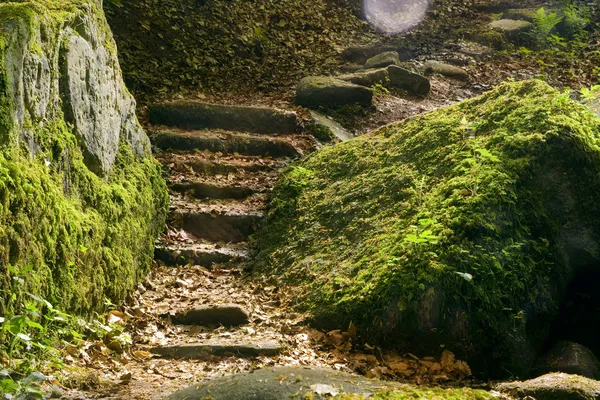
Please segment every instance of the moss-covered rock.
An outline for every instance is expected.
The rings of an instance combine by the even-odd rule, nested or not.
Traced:
[[[495,390],[510,395],[512,398],[525,400],[533,398],[537,400],[595,400],[600,398],[600,382],[580,376],[561,373],[553,373],[522,382],[513,382],[503,383],[496,385]]]
[[[120,302],[149,269],[153,255],[153,242],[164,225],[168,198],[159,166],[150,153],[148,138],[141,128],[135,115],[135,102],[124,86],[112,37],[99,2],[94,0],[34,0],[36,1],[0,3],[0,138],[0,281],[0,314],[7,316],[18,310],[20,299],[11,298],[13,275],[24,277],[25,291],[40,296],[67,311],[82,313],[102,309],[107,298],[114,302]]]
[[[400,123],[388,125],[368,135],[321,150],[286,170],[273,193],[266,222],[255,238],[258,251],[256,270],[292,284],[302,307],[311,311],[317,324],[344,329],[352,320],[364,338],[423,352],[436,351],[442,344],[470,362],[474,372],[526,374],[545,337],[567,283],[582,268],[600,266],[599,228],[600,208],[600,120],[585,108],[538,80],[504,84],[483,96]]]

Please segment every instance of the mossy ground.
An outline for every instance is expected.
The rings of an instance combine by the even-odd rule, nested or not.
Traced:
[[[377,400],[421,400],[425,399],[430,400],[488,400],[496,398],[488,392],[481,390],[476,390],[465,388],[456,389],[430,388],[423,387],[419,388],[416,387],[412,388],[407,388],[401,391],[389,391],[378,393],[367,398]],[[336,400],[359,400],[366,399],[366,397],[358,395],[340,395],[335,397]]]
[[[580,230],[592,229],[600,214],[599,186],[600,152],[598,141],[600,122],[592,113],[539,80],[502,85],[486,95],[400,123],[391,124],[363,137],[323,149],[285,171],[271,199],[266,222],[256,237],[257,255],[256,272],[282,279],[296,288],[299,301],[322,324],[344,328],[352,320],[364,338],[389,345],[405,345],[414,350],[431,351],[443,344],[475,363],[475,370],[502,374],[503,368],[516,375],[526,373],[527,363],[555,313],[559,295],[571,272],[564,261],[565,246],[558,237],[567,224],[581,224]]]

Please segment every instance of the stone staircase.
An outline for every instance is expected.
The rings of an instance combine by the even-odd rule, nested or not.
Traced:
[[[267,108],[214,105],[196,102],[174,102],[152,106],[149,113],[150,133],[156,156],[168,174],[168,182],[171,198],[171,207],[167,230],[156,244],[155,259],[167,266],[183,268],[188,265],[198,265],[212,269],[225,264],[231,269],[248,260],[247,240],[260,223],[268,196],[282,168],[314,147],[314,138],[303,134],[295,113]],[[181,342],[151,348],[151,352],[163,358],[191,359],[228,354],[240,357],[273,356],[279,352],[280,344],[272,341],[262,342],[231,341],[225,342],[195,342],[183,337]],[[200,325],[235,327],[247,323],[251,316],[237,304],[199,304],[192,309],[179,311],[169,317],[172,323],[181,325],[180,332],[191,331],[189,326]]]

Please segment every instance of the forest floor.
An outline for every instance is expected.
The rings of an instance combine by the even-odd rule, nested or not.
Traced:
[[[209,265],[188,265],[170,266],[157,259],[152,272],[131,296],[126,304],[111,311],[105,318],[114,326],[120,326],[129,339],[120,349],[100,341],[85,342],[81,347],[68,349],[66,368],[60,374],[66,397],[76,399],[98,398],[109,399],[159,399],[179,389],[209,378],[265,367],[297,365],[310,366],[327,366],[337,370],[362,373],[370,377],[427,384],[491,387],[488,383],[469,380],[469,370],[465,363],[447,361],[454,356],[447,351],[441,359],[387,350],[358,341],[352,325],[344,331],[322,332],[307,326],[306,316],[292,311],[293,289],[272,286],[268,281],[251,277],[245,269],[249,261],[245,259]],[[463,67],[470,77],[465,81],[437,75],[431,75],[432,91],[426,98],[418,98],[401,92],[377,95],[375,99],[376,112],[341,119],[355,134],[362,134],[390,122],[404,119],[473,97],[506,80],[545,77],[555,86],[588,87],[592,83],[590,74],[578,74],[573,68],[588,68],[576,60],[548,71],[548,60],[561,54],[548,52],[525,54],[515,49],[508,52],[491,52],[472,59]],[[288,157],[276,158],[267,152],[257,155],[234,154],[230,159],[218,152],[195,151],[157,153],[171,182],[203,179],[224,186],[255,187],[254,194],[246,199],[233,201],[218,199],[200,202],[185,192],[172,190],[173,210],[182,210],[187,202],[194,207],[218,215],[232,212],[261,215],[279,171],[292,161]],[[192,359],[164,358],[152,353],[153,348],[182,343],[214,342],[223,343],[252,343],[277,342],[280,347],[278,354],[241,357],[228,353]],[[236,304],[249,312],[249,322],[238,327],[181,325],[173,321],[174,315],[202,304]],[[196,94],[193,99],[224,104],[249,104],[292,109],[293,92],[287,91],[273,95]],[[162,239],[172,244],[194,242],[197,238],[172,222]],[[432,46],[430,54],[422,54],[419,59],[448,59],[460,53],[458,44]],[[207,174],[192,166],[193,162],[214,165],[229,165],[230,171]],[[489,21],[491,12],[482,10],[476,20]],[[305,149],[315,144],[305,137],[302,145]],[[217,239],[215,247],[230,245]]]

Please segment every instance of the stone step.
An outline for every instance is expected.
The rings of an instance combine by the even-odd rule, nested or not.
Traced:
[[[265,341],[267,342],[245,343],[211,342],[203,343],[189,343],[177,345],[163,346],[155,347],[151,349],[151,353],[159,355],[166,358],[200,359],[212,356],[222,356],[231,355],[241,357],[274,356],[279,354],[281,350],[281,345],[275,341]]]
[[[174,323],[187,325],[221,325],[229,327],[243,325],[249,323],[249,312],[241,306],[236,304],[219,304],[215,305],[203,305],[187,311],[179,313],[172,317]]]
[[[257,133],[272,134],[281,133],[286,134],[295,133],[300,131],[295,112],[286,111],[277,109],[247,106],[239,106],[212,104],[190,101],[177,101],[166,103],[154,104],[149,107],[149,119],[150,123],[189,129],[220,129],[233,131]]]
[[[217,212],[210,210],[177,209],[172,211],[170,215],[169,222],[170,226],[184,231],[192,235],[197,238],[217,242],[239,243],[247,240],[248,236],[252,234],[256,229],[257,225],[264,215],[260,212],[245,213],[234,210],[227,212]]]
[[[207,150],[214,153],[235,154],[240,154],[252,156],[267,156],[279,158],[285,157],[294,158],[300,157],[303,153],[303,148],[311,148],[313,144],[300,137],[295,140],[285,137],[266,137],[240,133],[238,134],[210,131],[159,130],[152,133],[150,137],[153,144],[157,147],[164,150]]]
[[[259,193],[262,189],[253,185],[234,184],[225,184],[217,182],[200,180],[184,180],[176,182],[169,182],[169,187],[172,191],[199,199],[244,199],[256,193]]]
[[[248,252],[246,247],[241,245],[234,245],[222,246],[211,243],[158,243],[155,247],[155,251],[154,255],[155,259],[161,261],[167,265],[172,266],[193,264],[194,265],[210,266],[214,264],[222,264],[234,261],[244,261],[248,259]]]
[[[160,163],[172,174],[185,174],[192,173],[198,175],[212,175],[236,173],[241,173],[271,172],[279,168],[284,166],[285,162],[280,159],[266,158],[258,156],[226,155],[220,155],[206,151],[200,152],[201,151],[183,152],[165,152],[154,155]]]

